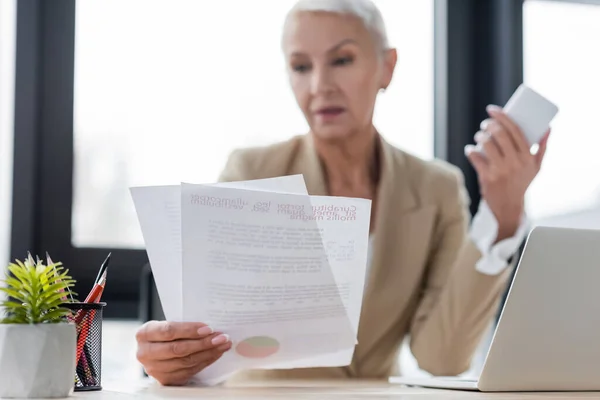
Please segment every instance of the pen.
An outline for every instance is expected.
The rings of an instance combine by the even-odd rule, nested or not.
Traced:
[[[84,323],[79,334],[77,346],[77,363],[79,363],[82,353],[86,344],[88,334],[90,329],[89,325],[92,323],[95,316],[95,310],[90,310],[89,313],[82,313],[78,324],[80,324],[86,319],[84,318],[88,318],[89,323]],[[98,303],[100,300],[105,286],[107,273],[106,268],[98,283],[96,283],[86,299],[84,303]]]
[[[76,324],[80,327],[77,339],[77,347],[76,362],[78,366],[83,362],[84,376],[88,384],[94,384],[95,376],[93,363],[87,342],[90,326],[93,322],[96,314],[95,310],[90,310],[86,312],[83,309],[78,312]],[[90,292],[83,303],[96,303],[100,302],[106,284],[107,268],[110,262],[111,253],[109,253],[100,268],[98,275]]]
[[[100,299],[103,292],[106,281],[106,273],[107,271],[105,270],[90,292],[85,300],[85,303],[95,303],[99,302]]]
[[[110,262],[111,254],[110,252],[102,264],[99,271],[96,279],[95,282],[97,284],[102,276],[106,270]]]

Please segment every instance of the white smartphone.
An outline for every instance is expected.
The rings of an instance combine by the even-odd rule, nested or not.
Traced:
[[[514,93],[503,108],[504,112],[520,127],[531,146],[540,142],[544,135],[548,131],[551,122],[559,111],[558,106],[537,92],[523,84],[521,84]]]
[[[521,84],[513,94],[502,110],[519,126],[529,143],[530,147],[539,143],[549,128],[551,122],[559,111],[558,107],[552,102],[537,92],[523,84]],[[476,147],[478,151],[485,155],[482,145],[478,144]]]

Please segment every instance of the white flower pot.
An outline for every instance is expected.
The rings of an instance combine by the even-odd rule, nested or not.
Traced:
[[[67,397],[73,392],[76,370],[76,332],[74,324],[60,323],[56,324],[21,325],[17,324],[0,324],[0,398],[56,398]]]

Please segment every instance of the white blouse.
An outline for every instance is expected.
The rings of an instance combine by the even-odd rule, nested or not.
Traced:
[[[508,261],[511,256],[515,254],[525,237],[529,223],[526,217],[523,217],[520,225],[514,236],[493,244],[496,239],[498,232],[498,222],[485,201],[482,201],[477,212],[472,221],[469,233],[470,237],[482,254],[482,256],[475,265],[476,270],[487,275],[496,275],[503,271],[508,265]],[[367,257],[367,267],[366,276],[369,276],[371,265],[373,249],[373,237],[370,235],[369,239]]]

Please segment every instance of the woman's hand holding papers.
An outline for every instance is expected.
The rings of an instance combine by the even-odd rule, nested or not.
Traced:
[[[231,342],[227,335],[213,332],[211,328],[202,323],[155,321],[149,321],[138,330],[136,337],[138,344],[137,359],[143,366],[147,374],[163,385],[184,385],[195,375],[219,359],[223,354],[231,348]]]

